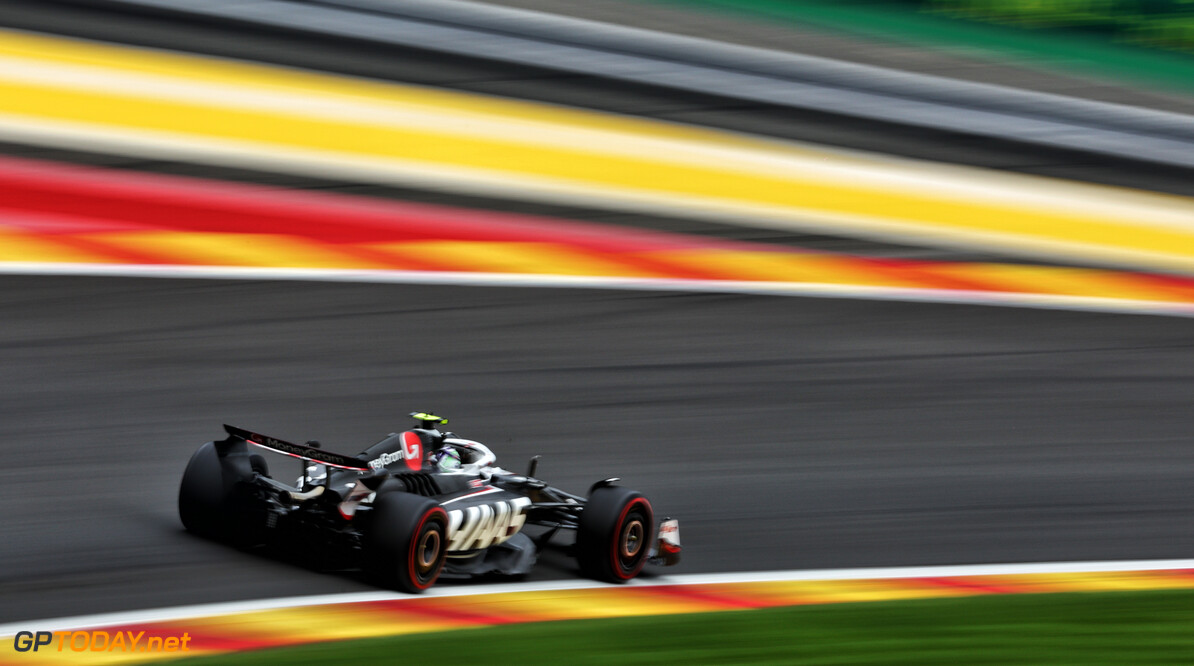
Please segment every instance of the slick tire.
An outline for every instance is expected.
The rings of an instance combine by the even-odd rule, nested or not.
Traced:
[[[435,501],[425,497],[404,492],[389,492],[379,495],[374,501],[369,523],[363,534],[363,568],[370,579],[379,585],[408,593],[422,593],[436,582],[444,566],[448,543],[448,517],[446,511]]]
[[[192,456],[185,470],[180,487],[178,505],[181,520],[187,530],[197,535],[244,547],[260,541],[260,530],[254,529],[254,518],[259,516],[245,496],[243,484],[251,481],[253,472],[247,456],[232,456],[221,460],[212,441],[199,448]]]
[[[648,500],[639,493],[625,488],[608,486],[595,489],[590,495],[584,509],[581,513],[577,532],[576,555],[581,571],[585,576],[606,582],[621,583],[632,579],[642,571],[648,557],[653,521],[653,510]]]

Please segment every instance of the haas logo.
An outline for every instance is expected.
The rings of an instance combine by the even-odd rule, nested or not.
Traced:
[[[532,503],[531,498],[521,497],[511,500],[453,510],[449,512],[449,531],[450,538],[448,550],[458,552],[482,549],[499,544],[507,540],[519,531],[526,521],[526,510]]]

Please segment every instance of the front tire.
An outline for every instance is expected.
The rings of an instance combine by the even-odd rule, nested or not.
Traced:
[[[608,582],[623,583],[637,576],[642,570],[647,560],[653,523],[653,510],[648,500],[639,493],[626,488],[607,486],[595,489],[590,495],[584,509],[581,513],[577,532],[576,555],[582,573],[588,577]]]
[[[364,568],[369,577],[379,585],[410,593],[422,593],[437,581],[445,563],[448,543],[448,517],[444,509],[434,500],[410,493],[395,491],[379,495],[374,501],[369,524],[363,535]]]

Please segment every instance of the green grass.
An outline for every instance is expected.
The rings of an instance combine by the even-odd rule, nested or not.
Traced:
[[[1194,91],[1194,54],[1128,43],[1114,34],[1060,27],[1028,28],[963,18],[938,11],[922,11],[920,5],[933,5],[928,2],[885,0],[648,0],[655,3],[675,5],[762,21],[816,27],[863,37],[984,54],[992,57],[1009,58],[1018,63],[1139,85],[1147,85],[1187,93]],[[1184,19],[1182,14],[1172,20]]]
[[[1188,664],[1194,661],[1194,590],[1018,595],[790,607],[774,609],[603,620],[550,622],[314,645],[184,660],[195,666],[248,665],[281,663],[290,666],[325,664],[434,663],[532,664],[543,663],[592,664],[857,664]]]

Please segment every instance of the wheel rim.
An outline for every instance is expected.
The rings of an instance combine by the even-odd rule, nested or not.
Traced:
[[[642,520],[636,516],[627,522],[622,531],[620,542],[620,553],[623,560],[628,566],[632,564],[634,559],[640,552],[644,544],[644,528]]]
[[[421,578],[433,571],[438,560],[441,546],[441,539],[439,531],[435,529],[429,529],[421,535],[416,551],[415,562]]]

